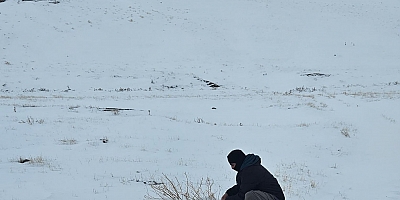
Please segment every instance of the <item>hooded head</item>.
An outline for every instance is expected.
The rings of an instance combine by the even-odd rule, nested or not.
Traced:
[[[229,163],[236,163],[236,167],[235,165],[234,170],[239,171],[240,171],[241,167],[246,156],[241,150],[237,149],[230,152],[227,157]]]

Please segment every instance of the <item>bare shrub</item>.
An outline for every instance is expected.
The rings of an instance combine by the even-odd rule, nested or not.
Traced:
[[[340,130],[341,134],[345,136],[346,137],[350,138],[349,128],[345,127],[346,128],[343,128]]]
[[[334,128],[339,129],[341,134],[346,137],[349,138],[350,138],[352,134],[353,136],[357,131],[357,129],[352,126],[354,125],[350,124],[344,122],[340,122],[338,123],[334,123],[333,126]]]
[[[24,158],[20,157],[20,158],[16,160],[16,162],[21,163],[28,163],[34,165],[44,165],[46,160],[41,156],[35,156],[37,157]]]
[[[197,118],[193,120],[197,123],[205,123],[205,121],[201,118]]]
[[[173,200],[215,200],[219,199],[214,188],[214,181],[209,178],[208,177],[197,182],[192,182],[189,178],[185,172],[185,180],[179,180],[177,177],[171,178],[164,174],[161,179],[161,183],[149,184],[151,187],[156,197],[149,194],[145,196],[146,199],[150,199]]]
[[[40,165],[44,165],[48,162],[41,156],[38,156],[30,158],[30,164],[37,165],[42,166]]]
[[[26,121],[26,123],[30,124],[28,125],[33,125],[35,121],[32,117],[28,117]]]
[[[75,139],[69,139],[65,138],[61,140],[60,139],[60,143],[64,145],[73,145],[77,144],[77,140]]]
[[[44,122],[44,121],[43,119],[35,120],[33,117],[29,116],[26,121],[22,120],[18,123],[26,123],[30,125],[32,125],[36,123],[41,124],[45,123]]]

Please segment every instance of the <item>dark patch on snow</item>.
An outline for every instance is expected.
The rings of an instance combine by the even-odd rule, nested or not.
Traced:
[[[24,159],[20,158],[18,162],[21,163],[31,162],[30,161],[29,159]]]
[[[330,74],[316,73],[305,73],[307,74],[303,74],[302,76],[315,77],[317,76],[322,77],[327,77],[332,76]]]
[[[195,76],[194,78],[195,78],[200,81],[204,82],[210,87],[214,89],[219,88],[217,87],[221,87],[221,86],[215,83],[208,80],[205,80]]]
[[[124,111],[130,110],[134,110],[136,109],[128,108],[119,108],[111,107],[107,107],[105,108],[98,108],[99,110],[104,111],[119,111],[123,110]]]

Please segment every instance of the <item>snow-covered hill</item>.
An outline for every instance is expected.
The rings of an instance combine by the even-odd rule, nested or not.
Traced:
[[[144,182],[155,181],[164,174],[173,177],[184,178],[185,172],[194,180],[210,177],[221,194],[234,183],[235,173],[230,168],[225,157],[231,149],[240,148],[246,152],[260,155],[263,163],[277,178],[284,189],[287,199],[400,199],[400,44],[400,4],[397,0],[375,1],[345,0],[333,1],[287,0],[154,1],[140,0],[86,1],[82,0],[36,1],[7,0],[0,4],[0,199],[20,200],[41,199],[143,199],[152,189]],[[35,162],[18,163],[26,158]]]

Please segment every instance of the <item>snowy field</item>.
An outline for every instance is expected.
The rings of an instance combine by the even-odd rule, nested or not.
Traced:
[[[396,0],[375,1],[353,0],[233,0],[203,1],[126,0],[94,1],[80,0],[36,1],[5,0],[0,6],[0,200],[64,200],[143,199],[152,192],[149,182],[158,181],[164,175],[184,180],[185,172],[193,181],[209,177],[220,196],[234,184],[235,173],[228,164],[225,156],[233,149],[240,148],[246,153],[257,153],[262,159],[262,164],[274,174],[283,188],[287,199],[293,200],[314,199],[334,200],[345,199],[400,199],[400,2]],[[32,161],[22,163],[26,158]]]

